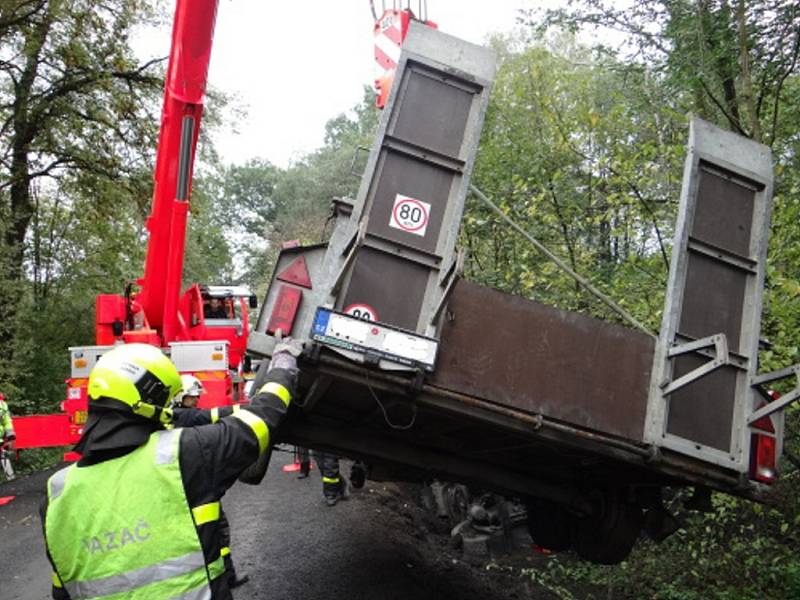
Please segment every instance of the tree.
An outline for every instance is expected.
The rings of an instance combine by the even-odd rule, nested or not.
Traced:
[[[572,35],[561,35],[548,44],[541,43],[525,46],[514,40],[495,40],[501,62],[483,134],[474,177],[477,186],[501,202],[503,210],[557,253],[577,272],[588,275],[638,318],[657,328],[667,267],[668,240],[679,189],[680,164],[685,127],[682,117],[676,114],[663,88],[647,69],[624,65],[608,54],[579,46]],[[491,286],[542,300],[563,307],[615,318],[583,292],[574,281],[537,253],[526,241],[510,233],[484,206],[469,202],[462,231],[462,241],[469,251],[467,275]]]
[[[203,193],[214,198],[217,223],[226,230],[226,238],[231,244],[236,271],[234,279],[249,285],[254,289],[264,289],[269,281],[272,266],[283,242],[298,239],[306,243],[317,243],[323,239],[326,219],[329,213],[332,199],[336,197],[355,197],[359,183],[359,174],[353,171],[357,149],[370,143],[378,120],[371,90],[365,90],[363,99],[350,113],[337,115],[326,124],[324,145],[283,170],[264,160],[253,159],[242,165],[230,165],[202,182]]]
[[[634,52],[631,60],[648,65],[665,76],[665,81],[681,92],[688,92],[685,106],[707,120],[726,123],[731,130],[771,145],[779,135],[779,119],[788,80],[796,71],[800,54],[800,5],[790,0],[694,0],[635,0],[625,7],[603,0],[584,0],[570,3],[569,8],[528,13],[529,23],[540,30],[556,25],[574,30],[586,26],[614,30],[625,35],[629,50]]]
[[[72,200],[65,197],[62,190],[69,186],[92,194],[98,212],[111,213],[119,194],[106,194],[112,181],[125,195],[125,201],[146,206],[150,182],[138,175],[147,168],[157,123],[157,101],[162,84],[155,62],[138,64],[127,40],[133,28],[153,17],[151,3],[145,0],[113,0],[99,4],[88,0],[7,0],[0,5],[0,140],[0,214],[5,225],[0,242],[0,281],[0,361],[7,363],[13,358],[14,320],[24,286],[26,253],[31,243],[31,222],[36,218],[37,198],[50,197],[63,210],[70,210]]]

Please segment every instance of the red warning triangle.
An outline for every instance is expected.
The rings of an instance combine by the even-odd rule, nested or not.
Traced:
[[[305,259],[302,255],[295,260],[284,270],[277,276],[277,279],[286,282],[310,289],[312,288],[312,286]]]

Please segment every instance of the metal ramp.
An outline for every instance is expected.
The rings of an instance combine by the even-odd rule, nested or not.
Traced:
[[[280,323],[283,333],[304,336],[314,327],[314,340],[357,362],[372,362],[385,370],[434,370],[440,316],[457,277],[459,260],[454,249],[496,66],[493,51],[412,22],[401,55],[389,103],[385,109],[354,206],[341,208],[329,245],[303,254],[310,285],[298,285],[285,276],[279,285],[271,287],[264,306],[275,306],[271,314],[264,309],[248,344],[252,352],[269,355],[274,342],[271,336]],[[289,267],[279,261],[276,274]],[[362,321],[375,323],[369,328]]]
[[[773,178],[770,148],[696,119],[691,120],[690,137],[661,331],[655,352],[648,405],[645,441],[744,473],[749,466],[751,432],[747,422],[761,398],[753,385],[764,381],[758,378],[758,356],[763,287],[770,220]]]

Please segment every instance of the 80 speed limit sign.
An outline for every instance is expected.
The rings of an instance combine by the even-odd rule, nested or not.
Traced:
[[[394,203],[389,223],[390,227],[421,236],[425,236],[430,216],[431,204],[397,193]]]
[[[374,308],[366,304],[360,303],[356,303],[348,306],[344,309],[345,314],[351,315],[364,321],[378,321],[378,315]]]

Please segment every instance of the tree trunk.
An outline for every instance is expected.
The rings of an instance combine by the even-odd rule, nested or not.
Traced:
[[[14,101],[12,107],[12,129],[10,137],[11,154],[9,192],[10,205],[9,209],[10,225],[4,232],[3,241],[4,247],[3,256],[2,291],[0,291],[0,322],[4,323],[0,330],[0,362],[11,363],[13,356],[16,318],[22,287],[25,241],[34,211],[31,190],[31,166],[30,162],[31,144],[43,123],[31,120],[31,103],[34,87],[41,63],[41,54],[52,24],[52,13],[48,11],[41,20],[26,31],[27,37],[24,48],[26,57],[24,69],[14,86]]]
[[[744,0],[738,0],[736,15],[739,50],[739,59],[742,95],[742,101],[747,110],[750,122],[749,129],[752,139],[758,142],[762,142],[762,134],[759,117],[756,107],[751,73],[746,14],[746,8]]]

